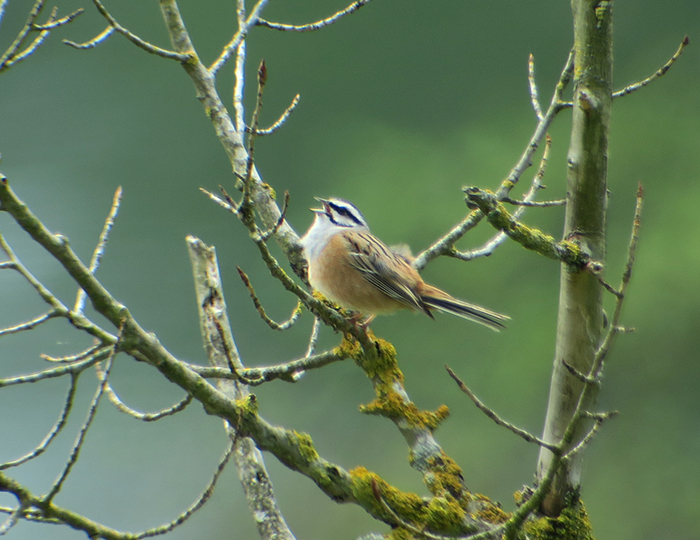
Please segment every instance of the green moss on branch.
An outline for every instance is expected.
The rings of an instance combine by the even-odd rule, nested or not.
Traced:
[[[556,241],[552,236],[548,235],[537,229],[528,227],[515,219],[497,199],[494,193],[474,187],[463,188],[468,204],[478,207],[485,215],[490,224],[507,235],[525,248],[536,252],[544,256],[567,264],[575,268],[584,269],[591,261],[590,256],[586,253],[575,243],[568,240]]]

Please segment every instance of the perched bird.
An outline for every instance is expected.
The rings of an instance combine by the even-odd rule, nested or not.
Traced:
[[[319,209],[311,209],[315,214],[314,222],[301,240],[308,263],[308,275],[311,286],[329,299],[343,307],[367,316],[366,325],[378,314],[388,314],[400,309],[413,309],[424,313],[432,318],[434,309],[455,315],[484,325],[497,331],[505,327],[504,323],[509,317],[457,299],[437,288],[424,282],[413,266],[410,254],[406,248],[390,248],[372,234],[361,212],[350,202],[336,198],[326,199],[316,198],[323,206]]]

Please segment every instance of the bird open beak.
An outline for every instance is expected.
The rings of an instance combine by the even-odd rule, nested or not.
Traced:
[[[318,198],[320,197],[315,197],[316,200],[322,203],[323,207],[324,208],[310,208],[310,210],[316,214],[325,213],[329,213],[329,207],[328,202],[326,199]]]

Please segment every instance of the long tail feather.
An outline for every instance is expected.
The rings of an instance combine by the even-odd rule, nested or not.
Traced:
[[[481,324],[495,331],[499,331],[507,326],[503,323],[511,318],[508,316],[491,311],[482,307],[459,300],[451,297],[447,298],[440,298],[432,296],[423,296],[422,299],[426,305],[437,310],[455,315],[462,318]]]

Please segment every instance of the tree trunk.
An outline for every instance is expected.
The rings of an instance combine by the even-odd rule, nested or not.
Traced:
[[[604,263],[607,196],[607,152],[612,100],[612,2],[591,0],[572,0],[574,24],[574,53],[575,57],[572,132],[568,156],[567,203],[564,237],[589,252],[593,260]],[[601,339],[604,322],[602,303],[602,288],[596,277],[563,264],[561,271],[560,296],[554,365],[543,438],[547,442],[558,443],[570,421],[584,384],[564,367],[564,361],[583,374],[588,373]],[[561,469],[542,505],[541,511],[548,516],[557,516],[566,505],[567,497],[579,491],[583,453],[579,453]],[[541,448],[536,479],[541,480],[552,458],[551,451]],[[571,445],[575,444],[585,435],[588,426],[581,422]],[[584,409],[589,410],[595,404],[596,392],[590,392]]]

